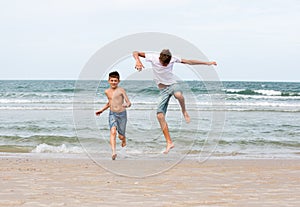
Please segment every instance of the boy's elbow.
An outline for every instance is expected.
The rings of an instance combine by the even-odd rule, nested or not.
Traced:
[[[181,62],[183,64],[191,64],[191,61],[186,59],[182,59]]]
[[[134,51],[133,54],[134,57],[141,57],[145,58],[145,53],[144,52]]]

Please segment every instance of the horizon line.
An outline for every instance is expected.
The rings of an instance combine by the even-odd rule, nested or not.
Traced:
[[[207,81],[213,81],[230,82],[294,82],[300,82],[300,80],[238,80],[228,79],[226,80],[204,80]],[[0,79],[0,81],[78,81],[78,79]],[[89,80],[83,80],[86,81],[108,81],[105,79],[91,79]],[[144,80],[136,79],[126,80],[128,79],[122,80],[121,78],[121,81],[146,81]],[[205,81],[203,80],[197,80],[190,79],[186,80],[181,80],[184,81]],[[150,81],[154,81],[152,80],[147,80]]]

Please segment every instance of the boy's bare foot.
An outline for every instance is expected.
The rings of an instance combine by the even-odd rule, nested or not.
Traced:
[[[126,137],[122,138],[120,138],[121,142],[121,146],[124,147],[126,146]]]
[[[121,146],[124,147],[126,146],[126,139],[125,137],[122,141]]]
[[[117,154],[113,154],[112,156],[112,160],[115,160],[117,156]]]
[[[171,149],[175,147],[173,143],[168,144],[170,143],[168,143],[166,149],[166,150],[162,153],[167,154],[170,150]]]
[[[190,117],[186,111],[183,113],[183,115],[186,121],[186,123],[190,123]]]

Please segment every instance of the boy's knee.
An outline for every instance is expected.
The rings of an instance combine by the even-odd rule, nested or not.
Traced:
[[[116,136],[117,132],[116,127],[112,127],[110,131],[111,135],[112,135]]]
[[[182,93],[180,92],[175,92],[174,95],[175,98],[178,99],[182,99],[183,97]]]
[[[163,113],[157,113],[157,119],[160,120],[164,119],[165,117]]]

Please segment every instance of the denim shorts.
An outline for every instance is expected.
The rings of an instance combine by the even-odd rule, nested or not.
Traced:
[[[125,136],[126,127],[127,121],[127,113],[125,109],[123,112],[114,112],[110,111],[109,114],[109,122],[110,130],[112,127],[116,127],[119,135]]]
[[[159,95],[157,109],[157,113],[162,113],[166,114],[169,101],[172,95],[174,95],[174,93],[178,92],[182,93],[182,92],[179,88],[178,84],[173,84],[161,89],[160,88],[160,93]]]

